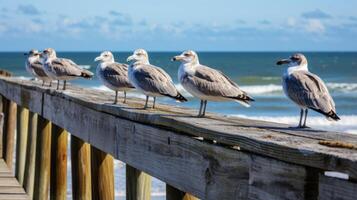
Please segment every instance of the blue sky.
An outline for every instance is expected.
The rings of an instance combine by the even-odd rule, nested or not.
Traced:
[[[353,0],[338,1],[334,0],[276,0],[272,1],[252,0],[248,1],[232,0],[211,1],[205,0],[180,0],[176,1],[154,0],[142,0],[131,1],[117,0],[94,1],[76,0],[47,1],[41,0],[23,1],[15,0],[0,0],[0,51],[21,51],[33,48],[41,49],[51,47],[64,51],[98,51],[102,50],[125,51],[130,51],[136,48],[145,48],[152,51],[180,51],[186,49],[191,49],[203,51],[344,51],[357,51],[357,1]]]

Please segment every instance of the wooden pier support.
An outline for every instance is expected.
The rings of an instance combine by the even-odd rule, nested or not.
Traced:
[[[113,157],[110,155],[92,146],[91,147],[92,179],[92,198],[95,199],[115,200],[114,187],[114,164]]]
[[[3,145],[5,148],[3,152],[5,160],[10,170],[12,170],[13,166],[13,158],[14,154],[13,154],[15,139],[16,119],[17,112],[17,108],[16,103],[7,99],[3,98],[3,102],[5,118],[4,124]]]
[[[52,123],[52,141],[51,148],[52,146],[51,155],[51,176],[50,199],[53,200],[67,200],[67,153],[68,139],[68,135],[67,131],[60,127]]]
[[[91,172],[90,145],[82,140],[72,135],[71,136],[71,152],[72,174],[72,198],[75,200],[83,200],[92,199],[91,186]]]
[[[168,184],[166,184],[166,200],[199,200],[199,199],[185,192],[181,191],[174,187]]]
[[[36,155],[37,127],[38,117],[37,113],[29,112],[29,119],[28,132],[29,130],[28,137],[26,155],[24,178],[23,186],[29,197],[29,200],[33,198],[34,189],[35,171],[36,159]]]
[[[35,180],[34,195],[34,199],[43,200],[48,199],[49,190],[50,182],[50,175],[51,153],[51,122],[40,116],[38,116],[37,140],[36,157]]]
[[[127,164],[126,167],[126,199],[129,200],[151,200],[151,185],[152,179],[151,181],[151,176]]]
[[[25,168],[26,155],[28,134],[29,113],[28,109],[19,106],[18,108],[17,106],[17,124],[16,151],[16,161],[15,176],[18,180],[21,186],[23,184]]]

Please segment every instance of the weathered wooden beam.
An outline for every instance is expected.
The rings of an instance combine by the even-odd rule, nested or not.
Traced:
[[[23,107],[18,106],[17,111],[17,135],[16,140],[17,138],[16,145],[16,163],[15,176],[21,185],[23,185],[26,157],[27,145],[28,135],[29,115],[29,110]]]
[[[134,168],[129,165],[126,165],[126,199],[129,200],[139,200],[137,199],[144,200],[151,200],[151,185],[152,179],[151,181],[151,176],[141,171]]]
[[[51,148],[52,146],[51,153],[51,180],[50,195],[50,199],[55,200],[67,200],[67,151],[68,135],[67,131],[56,125],[52,123],[52,139]]]
[[[181,191],[174,187],[167,184],[166,185],[166,200],[198,200],[198,198],[194,197],[194,196],[182,191]]]
[[[48,199],[49,193],[50,181],[50,177],[51,151],[51,122],[44,118],[40,116],[38,116],[37,139],[36,144],[37,142],[36,149],[36,157],[35,178],[34,195],[34,199],[43,200]]]
[[[7,99],[3,99],[4,105],[6,105],[5,110],[6,108],[5,115],[5,129],[3,137],[3,143],[5,148],[3,153],[6,154],[2,157],[4,157],[7,164],[10,170],[12,170],[13,166],[14,149],[15,139],[16,119],[17,111],[17,107],[16,103]]]
[[[91,155],[92,187],[92,198],[95,199],[100,199],[113,200],[115,199],[114,188],[114,164],[113,157],[110,155],[101,151],[93,146],[91,146]]]
[[[35,178],[36,155],[37,137],[37,128],[38,116],[36,113],[30,112],[29,115],[29,124],[28,129],[29,133],[28,136],[28,140],[26,154],[26,159],[24,177],[24,181],[23,185],[25,190],[29,197],[29,199],[33,199],[34,188]]]
[[[320,175],[319,182],[319,192],[318,199],[321,200],[355,200],[357,197],[357,183],[352,181],[344,180],[336,178],[324,176],[325,175]]]
[[[92,199],[91,186],[91,170],[90,149],[90,145],[82,140],[72,135],[71,136],[71,153],[72,175],[72,198],[76,200],[81,200]]]
[[[268,158],[252,155],[249,177],[249,190],[248,199],[255,200],[278,200],[282,199],[291,200],[316,200],[318,193],[318,172],[314,171],[314,173],[309,173],[307,168],[303,166],[294,165]]]

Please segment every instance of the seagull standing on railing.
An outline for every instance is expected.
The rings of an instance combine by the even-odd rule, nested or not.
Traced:
[[[118,103],[117,102],[118,96],[118,91],[123,91],[124,93],[124,99],[123,103],[126,103],[126,92],[134,88],[129,81],[128,76],[128,65],[115,62],[113,54],[109,51],[105,51],[101,53],[99,57],[95,58],[94,62],[95,61],[99,61],[99,63],[96,70],[96,73],[99,78],[104,85],[110,89],[115,91],[115,97],[114,104]]]
[[[179,61],[182,63],[179,68],[178,73],[178,77],[180,82],[185,89],[194,96],[201,100],[199,113],[197,117],[204,117],[206,109],[207,101],[235,101],[249,108],[251,101],[255,100],[247,94],[247,93],[240,89],[238,85],[220,71],[211,68],[200,64],[197,54],[193,51],[189,50],[184,52],[180,55],[176,56],[171,59],[174,61]]]
[[[146,95],[146,100],[144,108],[148,108],[148,102],[149,96],[152,96],[154,100],[153,103],[153,108],[155,108],[156,97],[164,96],[172,98],[180,102],[184,102],[188,100],[180,94],[176,88],[170,76],[162,69],[149,63],[149,58],[147,52],[143,49],[137,49],[131,56],[127,58],[127,61],[131,63],[129,67],[128,73],[130,81],[135,88]]]
[[[59,84],[60,80],[64,80],[63,90],[67,89],[66,88],[66,81],[76,79],[74,78],[82,77],[88,79],[93,77],[93,73],[87,70],[83,69],[82,69],[75,63],[71,60],[63,58],[57,58],[55,50],[51,48],[47,48],[49,49],[46,49],[42,52],[41,57],[43,57],[44,61],[44,68],[47,75],[55,80],[57,80],[57,89],[59,89]]]
[[[287,59],[283,59],[277,62],[277,66],[278,65],[288,64],[288,68],[283,75],[283,79],[282,83],[284,92],[290,99],[300,107],[300,118],[298,128],[306,128],[306,121],[309,108],[310,109],[322,114],[329,120],[333,120],[337,121],[341,119],[336,114],[335,104],[327,88],[322,80],[316,75],[308,71],[308,63],[306,57],[302,54],[298,53],[293,55]]]
[[[27,72],[29,73],[40,80],[42,80],[42,86],[44,86],[45,82],[49,82],[49,86],[51,86],[51,78],[48,76],[47,75],[44,70],[43,64],[41,63],[40,54],[38,50],[32,49],[27,53],[23,54],[28,56],[27,60],[25,64]]]

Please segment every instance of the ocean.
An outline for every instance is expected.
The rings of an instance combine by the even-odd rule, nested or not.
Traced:
[[[237,116],[248,118],[285,123],[293,126],[297,125],[299,118],[299,110],[283,93],[281,83],[281,77],[285,69],[284,67],[280,67],[275,64],[278,59],[285,58],[291,55],[293,52],[198,52],[200,63],[218,69],[227,75],[256,100],[250,108],[246,108],[235,102],[209,102],[207,106],[207,112],[219,113],[224,115]],[[335,101],[337,112],[342,121],[334,122],[327,121],[324,117],[317,113],[310,111],[307,120],[307,125],[313,128],[341,132],[357,133],[357,52],[302,52],[307,57],[310,71],[320,76],[325,82],[329,90]],[[158,102],[197,109],[199,108],[199,100],[194,98],[184,90],[177,80],[177,73],[180,63],[169,61],[172,57],[182,52],[149,52],[150,63],[161,67],[170,74],[181,93],[190,100],[185,103],[179,103],[167,98],[159,98]],[[0,55],[0,69],[4,69],[10,71],[16,76],[20,76],[24,78],[30,78],[25,69],[24,65],[26,58],[23,54],[25,52],[2,52]],[[78,64],[94,72],[97,64],[93,60],[98,56],[100,52],[57,52],[58,57],[70,58]],[[122,163],[116,161],[116,196],[120,199],[124,199],[125,189],[125,171]],[[102,86],[96,76],[91,80],[78,79],[70,83],[102,90],[109,90]],[[155,179],[153,183],[153,194],[157,200],[164,199],[165,191],[165,187],[163,183]],[[125,62],[131,52],[113,52],[117,62]],[[135,92],[131,92],[128,96],[145,97]]]

